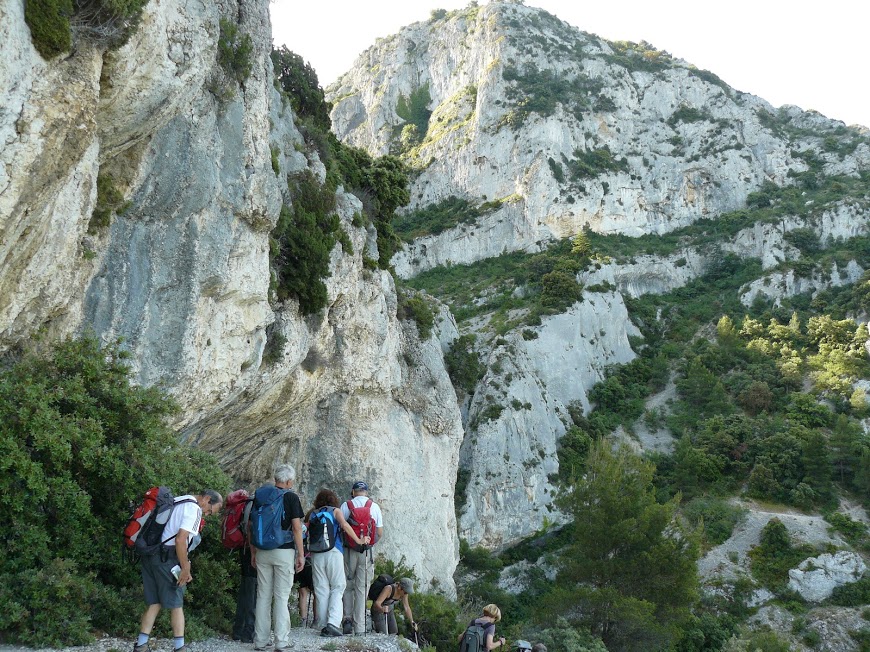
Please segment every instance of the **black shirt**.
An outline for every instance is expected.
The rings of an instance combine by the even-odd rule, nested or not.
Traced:
[[[284,513],[281,524],[283,530],[292,531],[292,519],[296,518],[303,519],[304,514],[299,497],[291,490],[287,490],[283,497],[284,505]],[[278,547],[284,549],[295,548],[295,542],[292,540],[287,543]]]

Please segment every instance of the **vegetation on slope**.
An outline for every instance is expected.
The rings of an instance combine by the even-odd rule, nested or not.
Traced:
[[[161,391],[131,385],[125,352],[116,344],[101,349],[94,338],[60,342],[44,353],[30,352],[0,374],[0,468],[0,507],[5,515],[0,524],[5,551],[0,557],[0,630],[11,640],[39,647],[89,643],[95,630],[133,635],[142,606],[139,567],[121,558],[122,532],[132,504],[138,504],[149,486],[168,485],[179,495],[211,487],[225,494],[231,482],[211,456],[178,443],[177,435],[165,423],[176,407]],[[227,631],[233,613],[239,563],[220,547],[220,527],[213,520],[204,529],[204,542],[194,554],[193,567],[197,581],[189,587],[185,602],[188,638],[196,639],[217,631]],[[157,635],[168,636],[168,617],[159,621]]]
[[[331,107],[326,101],[314,70],[297,55],[283,47],[271,52],[277,86],[294,108],[307,145],[316,151],[327,172],[323,186],[310,172],[288,176],[288,183],[292,202],[283,207],[279,221],[270,236],[270,262],[272,269],[272,290],[279,301],[291,298],[298,298],[303,314],[316,313],[327,305],[328,299],[324,279],[329,277],[329,254],[339,241],[347,255],[353,253],[349,237],[341,227],[335,209],[335,192],[340,185],[361,198],[364,212],[353,222],[358,228],[372,223],[377,232],[378,260],[366,263],[388,270],[392,256],[402,244],[392,227],[395,211],[409,202],[407,170],[398,158],[389,155],[374,159],[361,149],[345,146],[329,130],[331,123],[328,113]]]
[[[30,29],[32,42],[42,56],[48,60],[72,48],[72,26],[74,22],[77,34],[110,48],[116,48],[124,45],[137,28],[148,0],[28,0],[24,5],[26,23]]]

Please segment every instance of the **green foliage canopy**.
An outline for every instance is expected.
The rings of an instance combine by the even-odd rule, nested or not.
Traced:
[[[230,482],[210,455],[180,445],[165,419],[176,410],[172,401],[156,389],[132,386],[125,353],[117,344],[101,349],[94,338],[63,341],[44,354],[30,353],[0,374],[0,505],[0,535],[6,548],[0,559],[0,630],[21,642],[33,645],[56,645],[87,642],[91,629],[131,633],[142,604],[138,568],[120,559],[121,534],[133,502],[138,503],[147,488],[164,483],[180,494],[212,487],[224,493]],[[198,580],[188,595],[191,636],[206,626],[224,625],[234,603],[216,587],[233,587],[226,556],[218,548],[218,527],[206,525],[206,540],[194,560],[194,575]]]
[[[687,621],[697,597],[697,572],[698,544],[696,534],[686,531],[676,519],[677,498],[661,505],[656,500],[652,483],[654,467],[624,449],[612,453],[608,441],[593,444],[586,463],[586,473],[566,495],[560,504],[573,516],[572,539],[562,553],[558,582],[560,589],[548,604],[557,612],[577,619],[601,637],[610,650],[662,649],[678,638],[681,625]]]

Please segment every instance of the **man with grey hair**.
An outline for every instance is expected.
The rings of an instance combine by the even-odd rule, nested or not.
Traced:
[[[183,599],[186,587],[193,579],[188,553],[194,549],[200,541],[201,522],[203,518],[219,512],[223,502],[221,494],[211,489],[205,489],[195,496],[187,495],[176,497],[170,514],[161,534],[162,543],[161,550],[155,554],[143,555],[140,561],[145,601],[148,606],[141,619],[140,633],[133,648],[133,652],[152,652],[148,641],[156,619],[162,607],[170,609],[170,621],[174,639],[174,652],[185,651],[184,633],[185,623],[183,611]]]
[[[359,537],[370,536],[371,545],[357,546],[346,538],[343,553],[347,582],[343,600],[344,618],[343,629],[347,634],[349,629],[355,634],[364,634],[366,629],[366,601],[369,585],[373,581],[374,563],[371,547],[383,537],[383,519],[380,507],[368,497],[369,487],[365,481],[357,481],[352,486],[352,499],[341,505],[342,514]]]
[[[249,539],[252,543],[251,554],[251,563],[257,570],[257,597],[255,615],[254,650],[265,650],[270,641],[270,631],[275,633],[275,652],[285,652],[291,648],[289,637],[290,627],[289,600],[295,573],[300,572],[305,564],[302,537],[302,520],[304,515],[299,497],[291,489],[296,477],[295,469],[287,464],[280,464],[274,470],[274,484],[265,484],[256,490],[249,525]]]

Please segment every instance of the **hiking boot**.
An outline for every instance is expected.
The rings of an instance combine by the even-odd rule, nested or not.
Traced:
[[[338,637],[343,636],[342,630],[335,626],[331,624],[327,624],[321,631],[320,635],[324,637]]]
[[[147,642],[142,645],[138,645],[134,644],[133,648],[133,652],[152,652],[151,648],[150,647],[149,642]]]
[[[350,619],[345,619],[342,623],[342,631],[344,635],[349,635],[353,633],[353,621]]]
[[[174,649],[174,652],[188,652],[188,649],[186,645],[184,645],[182,646]]]

